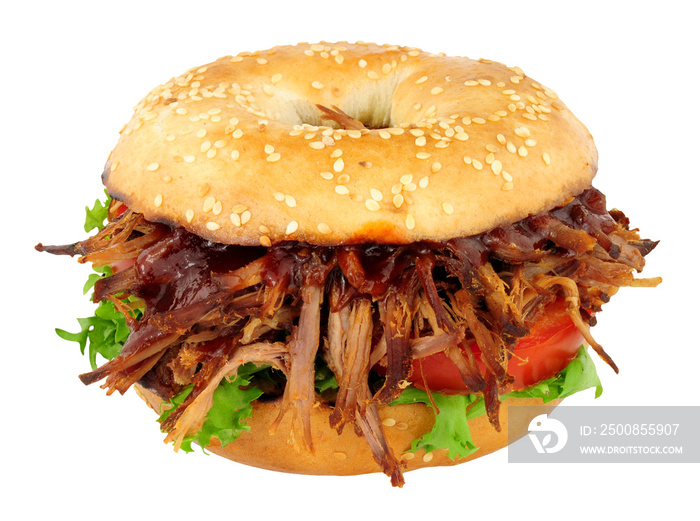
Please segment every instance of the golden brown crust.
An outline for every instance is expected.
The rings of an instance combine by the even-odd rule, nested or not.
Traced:
[[[472,235],[553,207],[589,187],[597,169],[597,153],[589,132],[551,91],[525,76],[520,69],[488,61],[430,54],[404,47],[340,43],[324,43],[282,47],[220,59],[203,67],[196,67],[152,91],[137,107],[108,161],[103,178],[109,192],[152,220],[176,223],[216,242],[253,245],[292,240],[321,244],[376,242],[405,243]],[[321,119],[315,104],[339,108],[373,130],[332,129],[333,121]]]
[[[254,402],[253,414],[248,421],[252,431],[243,434],[234,442],[222,447],[207,446],[207,450],[234,461],[263,469],[302,474],[329,475],[351,475],[380,472],[380,467],[372,457],[369,445],[348,426],[340,435],[330,428],[328,418],[331,408],[322,404],[312,410],[311,420],[314,448],[313,454],[302,450],[298,452],[289,442],[289,434],[291,430],[291,414],[286,415],[274,435],[269,433],[269,427],[277,417],[280,409],[278,402]],[[434,422],[434,414],[430,408],[422,404],[383,406],[379,409],[388,443],[406,471],[427,467],[456,465],[488,454],[507,446],[509,433],[513,440],[526,434],[530,418],[516,425],[508,423],[508,408],[512,405],[525,406],[543,406],[541,399],[511,399],[502,401],[500,418],[501,432],[496,432],[485,415],[469,421],[470,433],[479,450],[469,457],[456,460],[449,459],[445,450],[435,450],[428,454],[421,450],[415,453],[407,452],[413,441],[431,430]],[[137,385],[136,391],[156,412],[160,412],[161,400],[153,393]],[[546,405],[552,409],[562,401],[555,400]],[[543,410],[539,407],[533,415],[541,414]]]

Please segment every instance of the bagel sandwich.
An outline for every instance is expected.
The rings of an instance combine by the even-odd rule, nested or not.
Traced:
[[[77,256],[101,274],[90,278],[96,317],[81,320],[80,332],[56,331],[89,352],[93,370],[79,376],[85,384],[101,382],[109,394],[134,388],[158,414],[167,441],[188,452],[195,444],[241,463],[286,472],[345,475],[382,471],[401,487],[405,469],[461,463],[499,449],[527,431],[527,424],[508,423],[509,405],[555,405],[571,394],[592,387],[602,390],[586,345],[617,372],[615,362],[589,332],[604,304],[623,286],[656,286],[661,278],[635,279],[657,242],[641,238],[621,211],[607,208],[605,196],[591,184],[597,170],[597,152],[591,135],[552,90],[526,76],[521,69],[490,61],[447,56],[399,46],[321,42],[228,56],[188,71],[153,89],[135,108],[101,174],[108,198],[88,209],[86,231],[97,230],[91,237],[70,245],[36,247],[39,251]]]

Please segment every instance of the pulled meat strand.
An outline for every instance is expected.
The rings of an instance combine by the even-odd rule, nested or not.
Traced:
[[[315,370],[314,362],[320,339],[320,314],[323,291],[322,287],[317,285],[308,285],[301,288],[303,301],[298,326],[294,331],[290,343],[291,360],[290,368],[279,415],[270,427],[270,432],[275,433],[279,424],[288,411],[292,409],[292,429],[290,433],[291,441],[297,450],[303,447],[313,453],[313,441],[311,432],[310,413],[316,399],[314,386]]]
[[[602,346],[595,341],[591,334],[589,325],[584,322],[580,312],[581,306],[579,295],[579,289],[574,281],[566,277],[544,276],[534,282],[539,288],[548,289],[554,286],[559,286],[564,294],[568,314],[588,343],[605,362],[617,373],[620,371],[612,359],[605,351]]]
[[[175,421],[164,441],[168,443],[173,442],[175,451],[179,450],[186,436],[195,434],[200,430],[213,403],[213,396],[214,392],[224,378],[235,377],[239,367],[247,363],[252,362],[258,365],[268,365],[285,373],[288,373],[289,353],[288,346],[280,342],[271,343],[265,342],[260,342],[238,347],[227,362],[208,380],[204,389],[192,400]]]
[[[368,377],[370,368],[369,363],[373,327],[371,299],[365,298],[359,298],[352,301],[349,306],[348,327],[344,347],[340,347],[342,354],[342,366],[336,374],[340,377],[338,381],[339,388],[334,409],[330,416],[330,425],[340,433],[346,423],[354,418],[356,409],[359,414],[364,414],[370,398],[368,383]]]
[[[418,287],[414,277],[410,274],[402,277],[403,281],[399,287],[391,287],[379,306],[380,317],[383,327],[387,353],[387,367],[385,383],[373,398],[379,403],[385,404],[396,400],[405,386],[412,367],[410,345],[411,326],[413,315],[413,300]]]

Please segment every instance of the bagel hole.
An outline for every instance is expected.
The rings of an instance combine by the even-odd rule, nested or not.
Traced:
[[[327,126],[337,128],[342,128],[336,121],[326,118],[316,105],[319,104],[328,107],[336,106],[351,118],[361,123],[368,129],[378,129],[396,127],[399,122],[395,121],[392,114],[393,97],[399,84],[409,75],[411,71],[404,71],[400,73],[394,73],[377,80],[367,81],[348,87],[345,95],[329,101],[325,99],[311,100],[297,98],[290,92],[277,92],[273,102],[277,120],[288,125],[298,125]],[[327,87],[329,92],[333,92],[333,88]]]

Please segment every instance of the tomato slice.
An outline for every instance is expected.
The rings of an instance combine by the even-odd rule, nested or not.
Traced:
[[[520,339],[516,344],[513,355],[508,364],[508,372],[514,379],[511,387],[515,390],[522,390],[554,375],[564,369],[576,355],[584,340],[581,334],[567,314],[564,301],[559,300],[548,306],[540,319],[531,326],[529,335]],[[430,390],[448,394],[465,393],[469,391],[461,379],[458,369],[444,353],[437,353],[413,361],[413,371],[410,380],[416,387],[423,389],[427,386]],[[468,346],[474,353],[481,371],[485,375],[486,368],[480,358],[482,353],[474,341]]]

